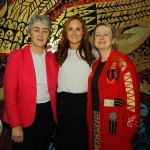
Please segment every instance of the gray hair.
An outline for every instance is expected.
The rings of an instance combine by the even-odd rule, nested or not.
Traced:
[[[47,25],[49,32],[51,32],[51,22],[49,18],[43,15],[36,14],[32,16],[28,24],[28,31],[29,33],[31,29],[33,24],[36,22],[40,21],[42,24]]]
[[[112,33],[112,37],[116,39],[114,45],[113,43],[112,48],[116,49],[117,51],[117,45],[116,32],[114,28],[113,29],[113,25],[112,27],[111,24],[104,22],[100,22],[102,23],[97,24],[94,29],[93,34],[93,40],[95,36],[95,33],[96,29],[100,26],[106,26],[110,29]]]

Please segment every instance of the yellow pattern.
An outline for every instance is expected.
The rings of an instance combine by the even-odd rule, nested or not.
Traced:
[[[26,45],[28,40],[27,37],[27,24],[30,19],[32,16],[33,15],[37,13],[43,15],[49,10],[55,6],[59,1],[59,0],[52,1],[46,0],[26,0],[24,1],[20,0],[16,0],[11,6],[7,7],[7,0],[4,6],[0,12],[0,25],[3,26],[3,29],[0,29],[0,53],[8,53],[13,49],[17,49],[21,48],[22,44]],[[4,15],[8,14],[7,15],[7,16]],[[4,29],[5,27],[5,31]]]
[[[124,80],[127,96],[127,109],[133,112],[135,112],[135,94],[133,88],[133,82],[131,76],[131,72],[130,71],[128,72],[124,75]]]

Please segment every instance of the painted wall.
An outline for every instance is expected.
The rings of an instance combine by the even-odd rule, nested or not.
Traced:
[[[3,99],[4,99],[3,92],[3,86],[2,84],[6,61],[10,51],[18,49],[22,47],[28,43],[27,32],[27,25],[30,18],[33,14],[37,13],[43,15],[49,16],[52,22],[52,28],[53,28],[50,42],[49,43],[53,48],[57,47],[58,41],[61,35],[62,29],[65,22],[68,17],[75,14],[82,16],[86,24],[91,36],[94,26],[101,21],[108,22],[113,25],[117,32],[118,50],[124,53],[129,56],[134,63],[137,69],[140,78],[141,102],[141,120],[139,130],[134,140],[133,145],[133,150],[150,150],[150,0],[95,0],[97,1],[89,0],[23,0],[25,1],[17,0],[1,0],[0,3],[0,70],[0,110],[0,118],[2,115],[3,111],[2,109],[4,104]],[[0,131],[0,147],[9,146],[9,138],[7,138],[9,133],[4,129]],[[4,136],[6,140],[2,142]],[[1,128],[1,122],[0,125]]]

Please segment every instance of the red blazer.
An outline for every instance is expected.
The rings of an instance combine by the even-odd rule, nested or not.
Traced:
[[[18,50],[12,51],[9,55],[8,59],[4,76],[4,98],[5,104],[4,108],[3,121],[7,122],[12,127],[19,125],[23,127],[27,127],[31,125],[34,120],[35,116],[36,106],[36,97],[37,93],[36,82],[36,78],[35,73],[34,66],[30,49],[28,44],[25,48]],[[57,123],[56,106],[56,94],[57,82],[58,70],[58,66],[55,61],[55,57],[53,53],[49,52],[47,52],[45,58],[46,56],[46,66],[47,76],[48,90],[50,95],[51,101],[51,105],[55,122]]]
[[[125,55],[117,51],[112,51],[110,55],[105,64],[98,81],[98,88],[100,104],[99,106],[100,114],[100,150],[132,150],[132,142],[133,138],[137,131],[140,121],[140,84],[138,75],[135,67],[130,59]],[[93,128],[92,121],[92,94],[91,90],[92,80],[95,73],[98,65],[101,60],[100,56],[99,59],[93,64],[92,68],[92,72],[89,77],[88,86],[88,93],[87,114],[87,118],[89,133],[89,150],[93,150],[92,139],[93,141],[92,128]],[[109,114],[114,112],[118,114],[116,119],[117,123],[116,130],[116,134],[109,134]],[[123,104],[119,106],[113,104],[115,99],[119,99],[122,100]],[[115,72],[113,75],[113,71]]]

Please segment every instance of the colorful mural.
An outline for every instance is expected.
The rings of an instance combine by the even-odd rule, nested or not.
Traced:
[[[94,27],[98,23],[102,21],[111,23],[117,31],[118,50],[124,53],[129,56],[134,63],[137,69],[140,78],[141,102],[141,120],[139,130],[134,140],[133,145],[134,150],[150,150],[150,0],[84,0],[23,0],[25,1],[17,0],[0,0],[0,96],[1,104],[4,98],[3,95],[3,87],[2,83],[5,66],[10,51],[18,49],[24,46],[29,42],[27,36],[27,25],[29,20],[32,15],[37,13],[39,14],[48,16],[52,22],[52,32],[50,41],[48,44],[55,48],[57,47],[58,40],[60,39],[63,26],[65,22],[68,17],[75,14],[82,16],[91,35]],[[0,135],[0,139],[5,136]]]

